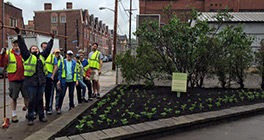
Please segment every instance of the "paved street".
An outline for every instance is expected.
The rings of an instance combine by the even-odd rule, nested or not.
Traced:
[[[257,115],[259,116],[255,116],[247,118],[246,118],[236,121],[224,123],[217,125],[212,126],[186,132],[179,133],[174,135],[171,135],[160,138],[154,139],[157,140],[264,140],[263,128],[264,126],[264,115]]]

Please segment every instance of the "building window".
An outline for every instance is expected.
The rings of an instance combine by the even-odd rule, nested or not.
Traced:
[[[60,22],[62,23],[66,23],[66,16],[60,16]]]
[[[51,21],[53,23],[57,23],[57,16],[52,16]]]
[[[9,25],[15,27],[17,26],[17,19],[10,17],[9,20]]]
[[[213,4],[210,5],[213,6]]]
[[[53,34],[57,34],[57,30],[53,30],[52,32]]]

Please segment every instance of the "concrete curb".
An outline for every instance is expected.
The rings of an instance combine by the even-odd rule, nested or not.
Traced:
[[[27,137],[25,140],[45,140],[50,138],[59,132],[64,128],[69,125],[81,114],[87,109],[98,101],[96,98],[94,101],[84,104],[79,105],[72,110],[65,113],[62,116],[55,120],[54,121],[38,131]],[[105,96],[109,91],[116,87],[116,85],[113,85],[102,89],[101,93],[101,97]]]
[[[116,140],[123,139],[132,138],[140,136],[148,135],[154,133],[167,131],[187,126],[195,125],[196,124],[225,119],[236,116],[249,114],[252,113],[259,111],[264,111],[264,103],[258,103],[258,104],[233,107],[216,111],[206,112],[182,116],[163,119],[136,124],[124,126],[113,128],[106,129],[93,132],[85,133],[78,135],[71,136],[67,137],[67,136],[56,138],[56,140],[101,140],[112,139]]]

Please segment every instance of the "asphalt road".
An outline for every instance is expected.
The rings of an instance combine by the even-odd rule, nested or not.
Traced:
[[[3,107],[3,103],[4,97],[3,99],[4,89],[3,91],[4,84],[3,80],[5,79],[1,78],[0,79],[0,108]],[[104,62],[102,68],[102,74],[110,70],[112,70],[112,62]],[[7,104],[10,104],[10,98],[8,94],[9,94],[8,88],[9,86],[8,80],[6,77],[6,96]],[[19,97],[20,95],[19,99],[22,99],[22,95],[20,93]]]
[[[263,127],[264,129],[264,115],[257,115],[259,116],[255,116],[242,119],[235,121],[220,124],[212,126],[184,132],[175,134],[173,135],[164,136],[160,138],[154,138],[154,140],[264,140]]]

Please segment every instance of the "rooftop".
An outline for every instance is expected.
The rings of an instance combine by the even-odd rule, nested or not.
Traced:
[[[226,21],[229,22],[264,22],[264,12],[230,12],[228,13],[234,17],[230,20],[232,21]],[[203,20],[207,20],[209,22],[217,22],[217,19],[215,17],[217,14],[217,12],[201,12],[202,15],[199,18],[199,19],[205,21]]]

